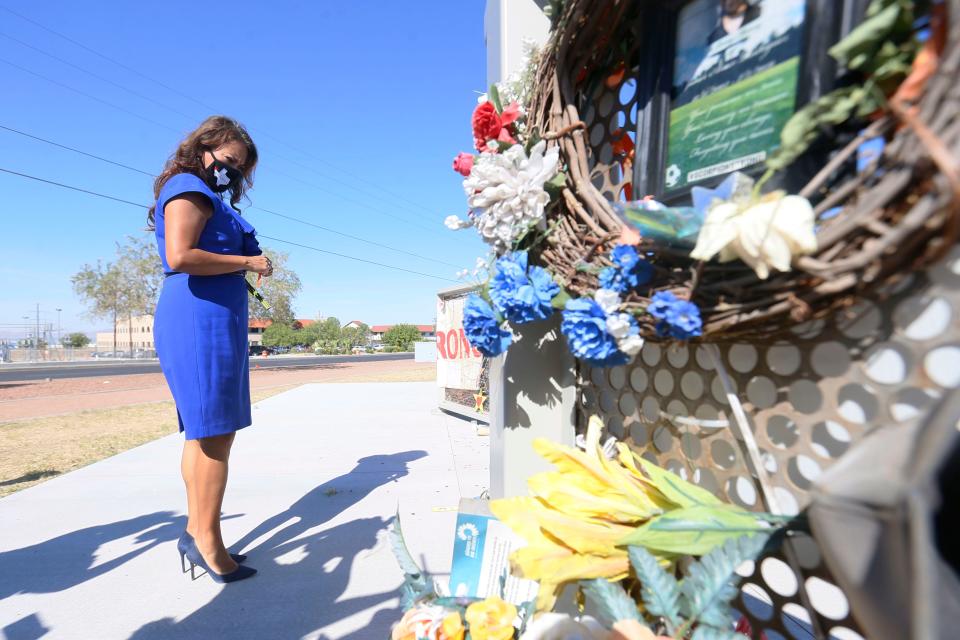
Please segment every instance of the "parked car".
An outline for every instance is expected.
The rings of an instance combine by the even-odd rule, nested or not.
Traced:
[[[270,349],[261,345],[249,345],[249,356],[265,356],[270,353]]]

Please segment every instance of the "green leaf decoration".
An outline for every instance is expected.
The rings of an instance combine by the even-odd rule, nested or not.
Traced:
[[[689,567],[681,588],[682,595],[681,608],[687,619],[686,626],[691,625],[696,622],[721,629],[732,629],[734,624],[733,615],[729,603],[738,594],[736,585],[740,579],[735,572],[736,568],[745,561],[755,559],[763,549],[769,536],[757,534],[728,540],[721,546],[716,548]]]
[[[596,605],[599,617],[610,625],[620,620],[634,620],[641,621],[641,617],[635,602],[618,583],[614,583],[602,578],[581,582],[584,593]]]
[[[494,106],[498,114],[502,113],[503,109],[498,89],[496,84],[491,84],[488,94],[488,98]]]
[[[796,112],[782,128],[780,147],[767,161],[767,166],[776,171],[782,170],[803,154],[820,133],[821,127],[827,124],[837,125],[848,120],[855,111],[870,113],[879,107],[877,101],[865,87],[849,86],[834,91],[808,104]]]
[[[899,19],[904,12],[904,8],[899,1],[882,0],[887,6],[862,22],[844,38],[828,50],[829,54],[841,64],[852,70],[863,68],[870,61],[874,54],[890,33],[897,25]],[[871,5],[871,9],[878,6],[882,3],[874,1]]]
[[[564,309],[566,304],[571,298],[570,294],[563,288],[561,286],[560,292],[551,300],[551,304],[553,308],[558,309]]]
[[[728,540],[752,533],[770,533],[770,527],[759,521],[754,514],[730,505],[700,505],[672,510],[654,517],[620,541],[619,545],[639,546],[650,550],[679,555],[704,555]]]
[[[560,197],[562,189],[566,184],[566,174],[562,172],[558,172],[556,175],[544,184],[544,189],[548,194],[552,201]]]
[[[421,599],[436,595],[432,580],[417,564],[410,553],[405,541],[400,523],[399,513],[398,512],[387,531],[392,551],[404,575],[404,581],[400,588],[401,594],[401,607],[405,610]]]
[[[909,73],[912,62],[918,50],[918,43],[912,34],[914,0],[873,0],[868,9],[866,19],[843,39],[828,50],[844,69],[860,72],[864,79],[859,83],[839,88],[808,104],[794,114],[782,129],[780,148],[767,159],[768,168],[775,171],[783,170],[805,152],[821,132],[823,125],[838,125],[855,117],[865,117],[885,106],[885,96],[894,91]]]
[[[642,588],[642,599],[647,612],[664,619],[670,636],[680,625],[680,587],[676,579],[662,568],[657,559],[643,547],[631,546],[628,550],[629,559]]]
[[[677,475],[639,456],[633,456],[634,460],[641,468],[652,484],[670,501],[681,507],[689,507],[699,505],[720,505],[724,504],[711,492],[681,478]]]
[[[744,635],[733,630],[725,629],[719,629],[712,627],[701,625],[694,630],[691,640],[744,640]]]

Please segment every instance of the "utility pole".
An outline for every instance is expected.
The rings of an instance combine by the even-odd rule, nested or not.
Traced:
[[[35,334],[36,338],[35,347],[39,350],[40,331],[39,308],[39,302],[36,305],[36,318],[35,322],[36,330]]]
[[[62,347],[61,326],[61,315],[62,309],[58,307],[56,310],[58,314],[57,333],[57,344]]]

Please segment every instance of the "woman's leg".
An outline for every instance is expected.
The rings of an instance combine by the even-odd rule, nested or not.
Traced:
[[[200,449],[198,440],[184,440],[181,464],[181,473],[185,487],[187,499],[187,519],[186,530],[194,539],[198,534],[198,525],[196,487],[194,480],[196,461]]]
[[[236,564],[230,557],[223,542],[220,524],[220,517],[228,473],[228,460],[235,433],[189,441],[196,448],[192,480],[187,485],[192,485],[194,494],[194,519],[196,530],[194,537],[199,550],[212,569],[218,573],[227,573],[236,569]]]

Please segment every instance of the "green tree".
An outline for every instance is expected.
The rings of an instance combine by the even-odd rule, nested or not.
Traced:
[[[407,324],[396,324],[386,331],[383,337],[383,343],[393,347],[398,351],[412,351],[414,342],[421,341],[421,336],[420,331],[415,325]]]
[[[117,317],[126,311],[125,279],[116,264],[111,263],[103,264],[99,259],[95,267],[86,263],[82,269],[71,278],[75,293],[87,303],[89,315],[95,318],[107,317],[111,319],[113,327],[113,350],[116,351],[117,335]]]
[[[132,352],[133,344],[132,321],[133,316],[154,315],[157,300],[163,279],[163,275],[157,255],[155,242],[147,236],[127,236],[124,244],[117,243],[117,260],[116,265],[122,280],[123,295],[121,304],[123,314],[127,319]]]
[[[289,326],[294,322],[293,301],[301,289],[301,281],[295,272],[287,266],[288,254],[264,248],[264,253],[271,261],[273,265],[273,276],[262,279],[260,291],[271,308],[267,310],[257,301],[251,299],[249,307],[249,314],[251,318],[262,319],[269,319],[274,322]],[[248,279],[256,280],[256,274],[248,274]]]
[[[91,340],[86,334],[79,332],[75,332],[67,335],[62,338],[62,344],[67,347],[80,348],[87,346]]]
[[[267,347],[292,347],[296,342],[296,332],[290,325],[277,322],[275,322],[264,330],[263,337],[263,345]]]
[[[362,324],[358,327],[344,327],[341,331],[342,338],[347,341],[351,348],[354,347],[361,347],[366,346],[369,341],[369,337],[370,331],[368,325]]]

